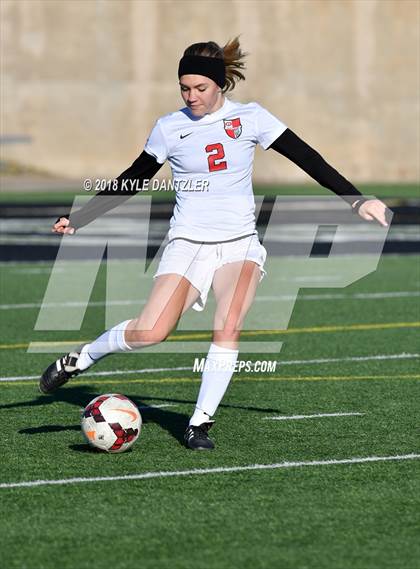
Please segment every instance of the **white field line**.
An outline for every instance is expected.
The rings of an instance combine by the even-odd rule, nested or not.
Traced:
[[[13,273],[22,274],[29,274],[33,275],[38,274],[49,274],[53,271],[52,270],[51,268],[17,268],[12,271]],[[62,268],[58,268],[56,267],[54,271],[56,273],[64,273],[66,269]]]
[[[305,415],[281,416],[262,417],[265,420],[278,420],[276,421],[285,420],[294,420],[307,419],[329,417],[354,416],[360,416],[365,415],[365,413],[355,412],[337,412],[335,413],[328,413]]]
[[[208,468],[206,469],[196,469],[180,471],[165,471],[147,472],[129,475],[94,477],[83,477],[62,479],[40,480],[0,483],[0,489],[46,486],[49,485],[64,485],[84,483],[101,482],[122,481],[185,476],[225,473],[232,473],[250,471],[282,469],[315,466],[345,465],[369,463],[420,459],[420,454],[408,454],[406,455],[384,456],[356,457],[345,459],[338,459],[305,461],[287,462],[268,464],[257,464],[241,466]]]
[[[174,407],[179,406],[176,404],[160,404],[156,405],[148,405],[138,406],[138,409],[141,410],[153,409],[170,407]]]
[[[420,297],[420,291],[390,291],[388,292],[366,293],[342,294],[344,293],[326,294],[312,294],[300,295],[298,298],[299,301],[303,300],[307,301],[324,300],[339,300],[343,299],[350,300],[354,299],[361,300],[395,298],[401,298]],[[258,296],[254,299],[258,301],[294,300],[297,296],[293,295],[274,295],[272,296]]]
[[[352,356],[341,358],[322,358],[318,359],[298,360],[292,360],[278,361],[279,365],[290,365],[313,364],[333,363],[342,362],[355,362],[377,360],[409,359],[415,359],[420,358],[420,354],[400,353],[402,354],[387,354],[367,356]]]
[[[420,354],[400,353],[402,354],[387,354],[367,356],[358,356],[339,358],[308,359],[306,360],[286,360],[277,362],[280,366],[287,365],[311,365],[328,363],[347,362],[353,362],[379,360],[408,359],[415,359],[420,358]],[[151,368],[146,368],[130,370],[121,370],[90,372],[88,371],[84,373],[84,377],[94,377],[98,376],[103,377],[110,376],[138,374],[178,371],[190,371],[194,368],[191,366],[185,366],[181,367]],[[26,381],[39,379],[39,374],[37,375],[15,376],[8,376],[0,377],[0,382]]]
[[[375,299],[398,298],[411,298],[420,296],[420,291],[396,291],[392,292],[358,293],[348,295],[341,293],[332,294],[292,295],[280,295],[258,296],[255,298],[255,302],[292,301],[297,299],[301,301],[336,300],[364,300]],[[74,301],[58,303],[40,303],[42,302],[32,303],[0,304],[0,310],[32,309],[33,308],[65,308],[113,306],[127,306],[131,305],[136,306],[147,303],[145,299],[139,299],[135,300],[117,300],[85,302],[79,301]]]
[[[7,269],[19,268],[23,268],[26,266],[41,266],[53,268],[54,263],[52,261],[49,265],[48,261],[43,260],[35,261],[24,261],[14,260],[12,261],[0,261],[0,267],[3,267]],[[336,255],[335,258],[338,259],[353,260],[360,261],[360,254],[344,254],[342,255]],[[106,262],[102,261],[102,265],[106,265],[108,263],[116,263],[123,264],[126,266],[129,261],[122,259],[117,259]],[[389,253],[386,257],[391,259],[394,258],[400,259],[401,255],[398,253]],[[377,256],[372,254],[364,254],[363,258],[367,259],[369,256],[373,259],[377,259]],[[296,256],[292,255],[286,255],[281,258],[296,260]],[[91,263],[91,260],[86,259],[84,260],[77,260],[77,263]],[[416,253],[404,255],[407,257],[416,256]],[[72,261],[68,261],[70,269]]]
[[[142,299],[131,300],[101,301],[83,302],[75,301],[59,303],[60,302],[44,303],[32,303],[10,304],[0,304],[0,310],[8,310],[32,308],[40,308],[41,306],[44,308],[57,308],[61,307],[65,308],[86,307],[116,306],[135,305],[145,304],[146,300]]]
[[[187,367],[157,368],[146,368],[135,370],[117,370],[113,371],[93,372],[87,372],[83,374],[85,377],[104,376],[109,376],[131,374],[136,374],[151,373],[173,371],[190,371],[193,369],[191,365]],[[0,377],[0,382],[13,381],[23,381],[30,380],[39,379],[39,374],[37,375],[26,376],[4,377]]]

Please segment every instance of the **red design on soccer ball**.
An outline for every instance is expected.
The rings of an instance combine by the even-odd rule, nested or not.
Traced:
[[[140,413],[135,404],[126,396],[119,394],[104,394],[91,401],[86,407],[82,416],[82,429],[86,438],[91,445],[102,450],[115,453],[122,452],[131,447],[138,437],[140,432],[142,421]]]
[[[138,429],[134,429],[130,428],[124,430],[119,423],[109,423],[109,426],[113,431],[117,439],[109,450],[114,451],[119,450],[124,443],[130,442],[136,437],[138,433]]]
[[[83,417],[87,418],[88,417],[92,416],[95,422],[106,422],[106,421],[102,414],[100,410],[100,405],[109,398],[106,396],[100,396],[94,403],[87,406],[84,412]]]

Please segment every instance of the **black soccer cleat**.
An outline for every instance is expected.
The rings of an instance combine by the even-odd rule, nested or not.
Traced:
[[[212,450],[215,446],[212,440],[208,436],[208,430],[213,426],[214,421],[204,423],[199,426],[188,426],[185,433],[184,438],[187,448],[194,450]]]
[[[74,377],[82,372],[77,367],[77,361],[80,355],[80,352],[83,346],[76,352],[71,352],[63,356],[49,366],[42,375],[39,384],[39,390],[45,394],[49,394],[69,381],[73,377]]]

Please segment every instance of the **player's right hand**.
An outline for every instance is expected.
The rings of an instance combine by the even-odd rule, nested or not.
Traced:
[[[53,226],[52,231],[52,232],[60,234],[67,234],[71,235],[75,233],[75,228],[71,227],[69,219],[66,217],[60,217]]]

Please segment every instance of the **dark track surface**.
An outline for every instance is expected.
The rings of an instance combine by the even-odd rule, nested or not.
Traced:
[[[61,238],[51,234],[50,228],[53,221],[68,210],[63,204],[52,203],[31,205],[32,204],[10,203],[0,207],[0,221],[2,242],[0,261],[51,261],[56,258]],[[420,201],[411,199],[404,200],[387,200],[394,214],[390,231],[383,250],[385,254],[407,254],[420,252]],[[264,243],[270,254],[279,255],[303,255],[307,249],[307,244],[293,237],[302,233],[304,225],[317,223],[321,226],[326,225],[326,212],[318,208],[297,211],[293,209],[293,198],[287,202],[292,208],[276,216],[276,221],[270,228],[281,232],[283,224],[291,230],[289,235],[282,233],[280,237],[271,242],[269,237]],[[152,203],[148,235],[147,258],[152,259],[165,237],[172,212],[173,204],[165,203]],[[265,197],[257,221],[257,226],[260,238],[264,237],[265,230],[270,217],[274,200]],[[139,247],[139,243],[131,245],[126,243],[117,246],[119,257],[123,259],[144,257],[144,247]],[[312,248],[311,256],[327,256],[331,247],[331,238],[320,232]],[[352,241],[343,253],[369,253],[375,245],[362,239]],[[87,240],[82,247],[72,247],[71,257],[88,259],[95,255],[98,246],[91,246]],[[103,239],[113,234],[112,229],[118,227],[116,220],[110,215],[107,220],[112,224],[104,229]],[[130,212],[124,215],[117,220],[124,223],[136,223],[137,217]],[[334,223],[346,222],[346,217],[338,211],[333,214]],[[140,215],[144,222],[146,217]]]

